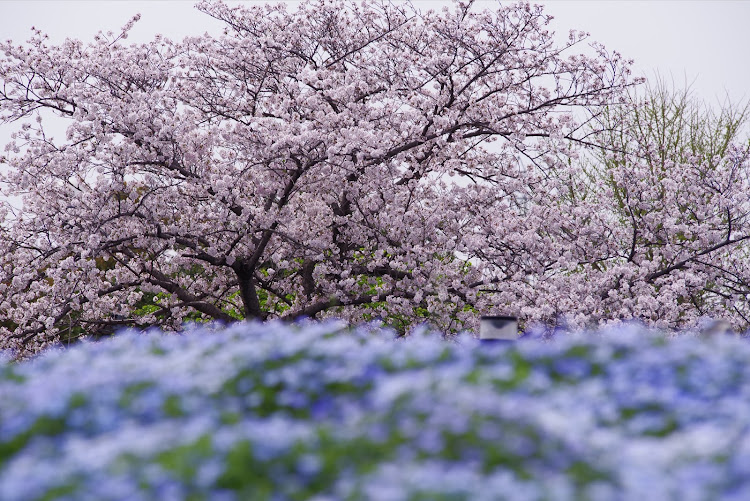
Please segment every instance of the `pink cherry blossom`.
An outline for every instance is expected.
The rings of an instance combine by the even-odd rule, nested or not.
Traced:
[[[126,45],[130,23],[119,36],[101,34],[90,42],[71,40],[53,46],[38,32],[24,45],[4,42],[0,49],[0,121],[21,125],[3,160],[3,196],[22,200],[22,208],[3,207],[0,246],[0,346],[28,351],[85,334],[102,335],[122,326],[178,328],[186,321],[343,316],[352,322],[381,316],[401,330],[425,320],[446,331],[473,328],[481,313],[516,312],[525,321],[597,323],[633,316],[674,325],[711,313],[747,292],[747,248],[736,246],[747,236],[747,149],[731,147],[719,160],[662,162],[662,174],[653,172],[649,159],[660,154],[648,144],[633,144],[609,156],[609,171],[592,176],[584,149],[602,145],[603,111],[626,100],[630,86],[629,62],[573,31],[568,43],[557,43],[541,7],[523,3],[484,10],[461,1],[440,12],[421,12],[412,6],[391,3],[311,0],[291,13],[283,5],[231,7],[219,2],[201,2],[198,8],[227,25],[223,36],[201,35],[174,42],[160,36],[149,44]],[[51,137],[48,124],[65,124],[65,134]],[[689,306],[695,291],[705,291],[701,307]]]

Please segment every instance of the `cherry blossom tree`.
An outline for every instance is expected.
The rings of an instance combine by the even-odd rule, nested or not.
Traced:
[[[608,235],[593,224],[600,206],[563,191],[575,176],[577,149],[595,144],[595,132],[606,106],[620,102],[631,82],[627,62],[574,30],[566,42],[558,42],[541,7],[522,3],[480,12],[471,2],[456,2],[451,9],[426,13],[395,3],[314,0],[288,12],[284,6],[229,7],[221,3],[200,3],[199,9],[226,24],[223,36],[203,35],[177,42],[158,37],[148,44],[128,45],[125,40],[135,18],[119,35],[101,34],[88,44],[75,39],[53,46],[38,32],[24,45],[2,43],[0,120],[21,125],[3,160],[3,195],[8,198],[3,207],[0,246],[0,315],[3,346],[32,352],[56,340],[111,333],[118,325],[179,327],[185,320],[220,320],[340,316],[354,321],[381,316],[404,327],[426,320],[447,331],[473,326],[479,313],[522,306],[525,317],[543,319],[581,301],[542,303],[558,293],[578,294],[558,271],[594,268],[590,246]],[[52,135],[63,124],[64,138]]]
[[[562,323],[571,328],[587,328],[633,318],[663,328],[693,327],[705,317],[725,319],[737,332],[750,329],[750,143],[745,136],[749,108],[728,103],[716,110],[691,97],[689,90],[675,90],[660,81],[630,96],[624,104],[607,108],[598,118],[596,149],[547,173],[537,173],[543,192],[527,181],[514,197],[508,192],[479,191],[470,207],[479,208],[477,220],[483,223],[464,252],[474,255],[493,271],[492,286],[481,288],[500,304],[518,304],[521,316],[553,326]],[[496,211],[499,203],[506,210]]]
[[[689,89],[675,90],[659,79],[641,97],[634,96],[630,104],[604,116],[605,124],[611,132],[601,138],[603,146],[591,174],[597,182],[595,198],[614,210],[604,233],[610,235],[606,253],[598,253],[596,271],[609,289],[602,288],[598,295],[606,298],[596,312],[595,317],[634,317],[666,327],[690,326],[703,316],[727,319],[737,331],[750,329],[750,246],[750,142],[746,134],[750,106],[734,104],[728,101],[718,108],[713,108],[691,96]]]

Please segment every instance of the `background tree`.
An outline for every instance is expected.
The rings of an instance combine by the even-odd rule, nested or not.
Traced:
[[[661,81],[631,94],[628,102],[602,110],[593,140],[598,146],[578,159],[561,158],[545,180],[540,174],[541,191],[529,183],[516,192],[491,190],[482,193],[471,206],[483,208],[476,219],[485,222],[473,247],[464,251],[487,263],[492,285],[483,289],[488,298],[518,305],[522,317],[554,325],[561,323],[578,328],[627,319],[637,319],[665,328],[692,326],[703,316],[727,319],[737,331],[750,329],[748,302],[750,291],[750,256],[748,251],[750,202],[750,144],[745,135],[749,107],[727,103],[716,110],[691,97],[689,90],[675,90]],[[507,209],[498,213],[497,203]]]
[[[187,318],[220,320],[340,316],[356,320],[379,314],[399,318],[403,326],[426,319],[447,330],[472,326],[478,310],[530,299],[549,256],[563,250],[557,242],[547,249],[523,240],[524,232],[545,233],[550,207],[531,204],[556,186],[562,158],[574,154],[574,145],[589,143],[587,123],[606,105],[618,102],[629,83],[627,64],[598,45],[580,46],[586,34],[571,32],[568,43],[556,44],[541,7],[521,4],[476,13],[470,2],[457,2],[451,11],[420,13],[410,6],[323,0],[304,3],[293,13],[280,6],[230,8],[222,3],[202,3],[199,8],[227,25],[223,36],[206,35],[173,42],[159,37],[145,45],[125,45],[129,24],[117,38],[100,35],[89,45],[74,39],[52,47],[39,32],[25,45],[2,44],[0,114],[2,122],[25,121],[5,159],[4,195],[23,198],[23,209],[4,207],[0,244],[0,307],[3,346],[29,351],[79,333],[105,333],[119,325],[154,324],[176,328]],[[526,284],[491,296],[479,291],[489,283],[531,271]],[[49,136],[49,117],[67,124],[65,138]],[[502,254],[490,255],[480,251],[488,243]]]
[[[750,291],[750,264],[748,251],[750,202],[750,142],[747,135],[748,104],[738,105],[728,101],[716,109],[692,97],[689,88],[675,89],[659,78],[655,85],[647,87],[642,97],[634,96],[629,106],[612,110],[604,116],[604,125],[611,132],[604,136],[595,167],[589,172],[597,181],[598,197],[615,210],[612,219],[620,229],[617,239],[619,247],[617,270],[606,273],[618,300],[608,300],[602,314],[610,316],[631,316],[670,326],[691,325],[701,316],[723,317],[731,321],[737,329],[750,329],[748,298]]]

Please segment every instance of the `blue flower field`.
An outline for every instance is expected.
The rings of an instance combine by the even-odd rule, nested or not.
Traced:
[[[108,340],[50,352],[27,362],[0,361],[0,499],[5,500],[419,500],[750,500],[750,342],[729,336],[704,339],[688,336],[667,337],[634,325],[585,335],[561,334],[550,340],[520,340],[514,344],[484,344],[467,336],[446,341],[434,333],[418,333],[397,341],[391,331],[375,326],[349,327],[340,322],[293,325],[274,323],[193,328],[182,334],[124,332]]]

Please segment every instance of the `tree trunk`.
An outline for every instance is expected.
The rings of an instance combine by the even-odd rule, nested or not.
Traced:
[[[235,270],[238,278],[246,319],[265,319],[262,313],[254,279],[252,270],[248,270],[244,265],[239,270]]]

